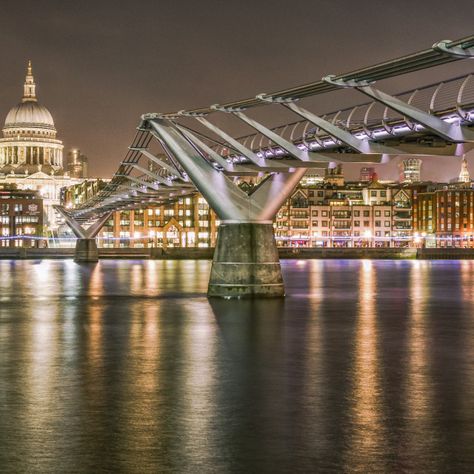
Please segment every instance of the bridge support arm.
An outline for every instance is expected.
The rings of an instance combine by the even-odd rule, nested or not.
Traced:
[[[375,88],[366,82],[349,81],[345,81],[334,79],[334,76],[327,76],[322,80],[339,87],[348,87],[353,88],[372,98],[390,108],[428,129],[444,139],[457,143],[474,142],[474,132],[467,129],[463,129],[460,124],[456,123],[451,124],[444,121],[440,118],[430,114],[399,99]]]
[[[130,147],[130,150],[138,151],[147,158],[154,163],[158,165],[164,169],[169,173],[177,178],[182,178],[182,177],[177,169],[170,165],[165,162],[154,155],[145,148],[135,147]]]
[[[65,220],[67,224],[73,232],[77,238],[82,239],[87,239],[87,232],[74,218],[69,215],[65,209],[61,206],[54,206],[55,210],[60,213]]]
[[[435,133],[443,138],[456,143],[470,142],[474,141],[474,134],[471,130],[464,129],[457,123],[450,124],[435,116],[425,112],[392,96],[370,86],[361,86],[356,89],[372,98],[409,118]]]
[[[266,127],[255,120],[240,112],[233,112],[233,114],[286,151],[292,156],[303,163],[309,163],[310,168],[315,163],[320,165],[320,167],[327,167],[329,163],[342,163],[348,160],[342,154],[336,157],[299,149],[298,147]],[[352,162],[379,162],[380,160],[378,156],[369,154],[358,155],[356,154],[349,160]]]
[[[61,206],[54,206],[57,211],[64,217],[68,225],[77,237],[74,260],[77,262],[98,262],[98,251],[95,238],[105,223],[113,213],[110,211],[104,214],[100,217],[90,226],[86,229],[80,224]]]
[[[131,166],[143,174],[148,176],[154,180],[155,181],[166,186],[171,186],[171,181],[146,169],[135,163],[129,162],[131,163],[122,162],[122,164],[125,164]]]
[[[199,122],[217,135],[222,139],[226,141],[230,146],[236,150],[246,158],[256,165],[262,167],[266,166],[265,160],[257,156],[257,154],[243,145],[235,139],[203,117],[195,117]]]
[[[297,114],[343,143],[358,152],[366,154],[392,154],[397,155],[401,153],[400,151],[377,143],[372,143],[366,139],[363,140],[356,137],[351,133],[343,129],[301,107],[292,102],[290,102],[281,104]]]
[[[176,159],[186,172],[194,184],[215,211],[221,220],[248,220],[250,211],[247,194],[239,188],[223,174],[217,170],[201,156],[198,152],[170,121],[159,119],[154,119],[149,122],[156,133],[169,149]]]

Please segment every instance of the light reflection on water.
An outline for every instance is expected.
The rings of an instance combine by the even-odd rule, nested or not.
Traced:
[[[283,261],[288,296],[285,300],[227,301],[205,298],[210,263],[205,261],[103,261],[96,265],[79,266],[70,261],[0,261],[0,471],[13,472],[324,472],[470,472],[474,466],[474,314],[474,261],[330,261]]]

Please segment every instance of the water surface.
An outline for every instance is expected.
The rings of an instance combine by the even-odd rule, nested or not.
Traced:
[[[474,461],[474,261],[377,261],[295,260],[282,262],[288,297],[284,300],[210,301],[205,297],[210,261],[103,261],[95,265],[77,265],[71,261],[0,261],[0,472],[137,472],[364,472],[473,472]]]

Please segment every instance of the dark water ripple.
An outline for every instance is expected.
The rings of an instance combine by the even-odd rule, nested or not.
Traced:
[[[210,263],[205,261],[103,261],[97,265],[79,266],[70,261],[0,261],[0,472],[57,473],[90,472],[282,473],[287,472],[437,472],[474,472],[474,261],[299,261],[282,263],[289,296],[283,301],[209,301],[205,296]]]

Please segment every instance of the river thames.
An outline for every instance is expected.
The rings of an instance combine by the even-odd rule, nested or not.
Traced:
[[[2,260],[0,264],[0,472],[56,473],[73,472],[220,472],[362,472],[473,472],[474,460],[474,261],[289,260],[281,262],[288,295],[284,300],[229,301],[206,299],[210,261],[102,261],[98,264],[80,266],[68,260],[18,261]]]

